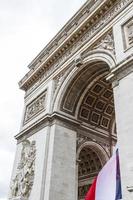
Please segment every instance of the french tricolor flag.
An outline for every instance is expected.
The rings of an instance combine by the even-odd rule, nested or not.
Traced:
[[[96,179],[94,181],[87,194],[85,198],[85,200],[121,200],[122,198],[121,186],[120,173],[119,157],[118,152],[118,148],[116,151],[110,159],[105,165],[98,175]]]

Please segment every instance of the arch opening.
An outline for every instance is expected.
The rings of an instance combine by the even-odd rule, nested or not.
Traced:
[[[85,146],[81,151],[79,155],[78,175],[78,200],[83,200],[88,190],[91,185],[93,180],[97,175],[99,171],[102,167],[103,165],[98,154],[97,155],[96,151],[88,146]]]
[[[63,94],[61,98],[60,105],[60,112],[62,112],[70,119],[75,119],[79,125],[77,130],[78,136],[77,149],[78,157],[77,155],[78,165],[78,171],[77,176],[78,184],[78,200],[84,199],[85,195],[93,181],[96,176],[111,155],[112,151],[117,139],[115,119],[114,100],[113,95],[113,91],[111,83],[106,80],[106,76],[107,76],[109,72],[109,68],[108,64],[102,61],[95,61],[95,62],[87,64],[83,66],[76,71],[74,76],[71,77],[70,81],[63,90]],[[95,141],[97,148],[93,145],[90,144]]]

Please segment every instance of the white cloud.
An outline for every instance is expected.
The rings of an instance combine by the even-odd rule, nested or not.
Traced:
[[[57,32],[77,10],[86,0],[57,0],[59,1],[53,0],[48,1],[40,0],[11,0],[0,0],[0,22],[1,26],[0,31],[0,70],[1,74],[0,79],[0,107],[1,115],[0,119],[1,123],[0,128],[0,200],[6,200],[9,187],[9,183],[13,166],[14,154],[16,146],[16,142],[13,137],[18,133],[20,125],[22,115],[23,105],[23,99],[24,93],[18,89],[18,82],[24,75],[28,71],[27,66],[32,60]]]

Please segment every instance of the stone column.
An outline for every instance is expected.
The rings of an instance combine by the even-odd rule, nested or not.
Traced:
[[[130,57],[118,66],[113,70],[108,78],[112,81],[113,85],[114,97],[115,110],[116,118],[117,133],[118,139],[118,144],[120,155],[120,163],[122,182],[122,186],[123,200],[133,200],[133,61],[132,57]]]
[[[76,132],[69,129],[65,128],[60,125],[55,124],[51,126],[51,128],[49,142],[48,156],[46,174],[45,187],[44,196],[44,200],[76,200]]]

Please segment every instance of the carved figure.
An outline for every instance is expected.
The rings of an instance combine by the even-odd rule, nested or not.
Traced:
[[[29,140],[25,140],[22,144],[21,158],[17,168],[17,172],[15,177],[12,181],[11,190],[11,198],[9,199],[15,199],[13,198],[19,197],[25,200],[27,200],[30,194],[32,187],[34,179],[35,163],[36,152],[35,141],[30,142]]]
[[[108,50],[114,53],[115,55],[114,43],[113,36],[112,32],[110,33],[108,33],[95,47],[94,45],[94,49],[103,49]]]
[[[128,36],[129,38],[129,44],[133,43],[133,23],[131,27],[130,26],[130,31]]]
[[[42,95],[38,97],[38,98],[28,105],[26,109],[25,120],[26,122],[28,120],[38,113],[45,108],[45,104],[46,94],[45,92],[42,97]]]

